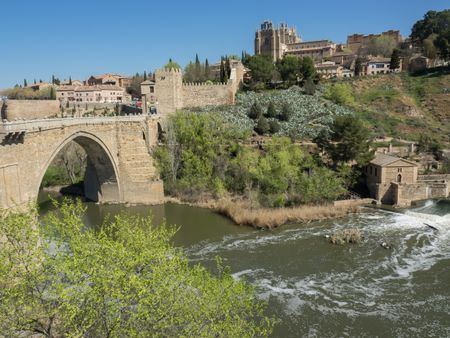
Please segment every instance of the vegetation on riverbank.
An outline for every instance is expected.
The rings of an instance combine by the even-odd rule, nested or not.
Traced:
[[[114,337],[170,336],[209,337],[214,336],[237,337],[269,336],[276,320],[264,316],[265,304],[256,298],[255,290],[247,283],[233,278],[228,267],[224,267],[218,258],[217,271],[212,275],[201,265],[190,265],[182,251],[173,247],[172,238],[176,230],[173,226],[153,226],[151,219],[120,215],[96,229],[87,229],[83,223],[84,210],[80,204],[66,201],[58,206],[58,211],[50,214],[42,220],[42,227],[38,228],[36,211],[19,214],[2,214],[0,219],[0,333],[5,336],[37,336],[56,337],[69,336]]]
[[[333,201],[346,192],[346,180],[339,171],[330,170],[320,159],[313,156],[287,138],[273,137],[261,148],[249,144],[249,134],[236,128],[216,113],[187,113],[183,112],[171,117],[165,136],[165,142],[154,149],[157,166],[164,181],[166,191],[169,195],[193,200],[197,196],[209,195],[213,198],[219,198],[230,194],[241,196],[255,206],[262,207],[284,207],[305,204],[321,204]]]

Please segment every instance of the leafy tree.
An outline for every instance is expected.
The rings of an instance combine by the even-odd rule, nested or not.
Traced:
[[[355,161],[358,167],[361,168],[367,165],[373,157],[375,153],[371,149],[371,143],[370,132],[363,124],[361,120],[351,115],[346,115],[342,116],[338,116],[333,123],[329,137],[319,142],[324,145],[325,150],[330,156],[335,166],[337,166],[342,163],[348,163],[352,161]],[[327,136],[322,134],[322,136]]]
[[[256,55],[251,57],[250,57],[247,63],[247,66],[250,70],[252,81],[257,83],[260,82],[264,84],[270,81],[272,77],[272,74],[275,68],[273,63],[270,57],[265,56],[261,55]]]
[[[291,118],[293,116],[293,112],[291,106],[287,103],[283,103],[280,114],[279,119],[282,121],[288,122]]]
[[[428,135],[421,134],[419,140],[417,148],[417,152],[420,153],[428,153],[433,155],[437,160],[441,160],[443,158],[442,147],[438,140]]]
[[[144,80],[144,76],[139,74],[140,73],[135,73],[137,74],[133,76],[130,84],[126,89],[127,93],[131,95],[134,98],[141,98],[141,84]]]
[[[393,70],[400,68],[400,52],[398,49],[394,49],[392,54],[391,57],[390,65],[390,69]]]
[[[304,57],[303,59],[302,57],[301,68],[301,72],[303,76],[303,79],[306,80],[313,78],[316,74],[316,72],[313,59],[309,57]]]
[[[274,134],[280,131],[280,125],[278,121],[276,120],[270,120],[269,123],[269,130],[270,134]]]
[[[302,60],[296,56],[290,55],[286,55],[281,59],[277,61],[276,66],[277,71],[280,73],[281,79],[289,84],[293,84],[297,83],[298,79],[302,77]]]
[[[263,135],[268,133],[270,129],[270,127],[269,123],[265,117],[264,116],[260,116],[254,129],[259,135]]]
[[[450,60],[450,27],[447,32],[439,34],[434,42],[436,47],[439,49],[439,53],[442,59],[446,60]]]
[[[410,34],[411,39],[417,43],[421,43],[431,35],[434,34],[438,35],[445,32],[449,29],[450,15],[450,9],[440,11],[429,11],[425,14],[423,19],[418,21],[413,25],[411,35]]]
[[[391,56],[394,49],[397,48],[397,43],[393,37],[384,35],[375,38],[370,41],[369,43],[367,52],[372,55],[377,56],[389,57]]]
[[[254,102],[250,109],[248,113],[248,116],[252,119],[258,119],[263,115],[263,111],[261,105],[260,105],[256,102]]]
[[[170,58],[168,63],[163,67],[166,69],[181,69],[180,65],[176,62],[174,61]]]
[[[87,337],[112,337],[189,336],[193,337],[230,336],[269,336],[275,321],[264,316],[265,305],[257,299],[253,288],[245,282],[236,280],[232,277],[229,268],[224,268],[218,258],[216,278],[212,276],[203,266],[190,264],[182,252],[172,246],[175,227],[153,225],[151,219],[119,215],[97,229],[86,229],[83,223],[84,211],[82,204],[64,201],[57,212],[49,214],[42,222],[41,227],[36,224],[38,216],[36,211],[20,214],[1,215],[0,235],[0,330],[4,336]]]
[[[423,45],[424,53],[425,56],[431,59],[435,59],[437,57],[438,53],[437,46],[436,48],[435,42],[438,36],[437,34],[432,34],[425,39],[424,38],[422,45]]]
[[[305,83],[304,86],[305,93],[309,95],[314,95],[316,90],[316,86],[312,78],[308,78]]]
[[[275,118],[277,115],[277,113],[275,105],[272,101],[270,101],[268,106],[267,109],[265,116],[271,118]]]
[[[358,56],[355,61],[355,71],[354,69],[355,75],[356,77],[361,75],[363,70],[362,63],[363,62],[362,58]]]

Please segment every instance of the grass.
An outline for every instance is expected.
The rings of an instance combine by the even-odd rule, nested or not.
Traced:
[[[347,229],[339,231],[331,235],[331,236],[329,240],[331,244],[345,245],[346,244],[357,244],[361,242],[362,238],[360,230],[357,228],[350,228],[352,229]]]
[[[359,208],[355,205],[336,206],[332,205],[314,206],[307,205],[289,208],[279,208],[275,209],[269,208],[257,208],[259,209],[250,208],[248,204],[243,202],[224,201],[218,204],[215,209],[219,213],[228,217],[239,225],[249,225],[258,228],[272,229],[287,223],[306,222],[341,217],[349,214],[358,212]]]

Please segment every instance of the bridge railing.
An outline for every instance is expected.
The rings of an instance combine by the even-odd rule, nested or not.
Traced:
[[[100,117],[63,118],[42,119],[36,120],[29,120],[19,121],[3,122],[0,126],[0,134],[5,134],[17,132],[28,131],[39,129],[43,129],[63,127],[84,124],[100,124],[120,122],[137,122],[149,119],[159,119],[159,115],[130,115],[128,116]]]

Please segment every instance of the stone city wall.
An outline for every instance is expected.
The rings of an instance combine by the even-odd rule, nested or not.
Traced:
[[[1,103],[2,118],[9,121],[20,120],[30,120],[48,118],[57,117],[60,112],[60,102],[56,100],[8,100]]]
[[[183,84],[182,89],[183,107],[189,108],[193,107],[210,106],[227,105],[234,104],[234,95],[233,88],[232,84],[193,84]]]

